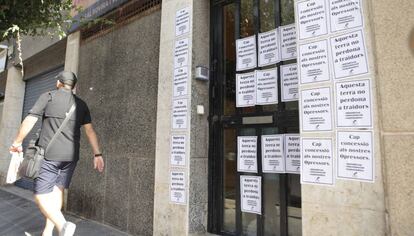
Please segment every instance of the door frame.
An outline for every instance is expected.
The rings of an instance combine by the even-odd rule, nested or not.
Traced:
[[[261,128],[266,127],[277,127],[280,133],[288,133],[288,129],[293,129],[299,132],[299,114],[297,110],[286,110],[285,103],[281,102],[280,79],[278,81],[279,95],[278,111],[270,112],[266,112],[259,106],[255,113],[242,115],[240,107],[236,109],[236,114],[232,116],[226,116],[223,114],[224,94],[223,90],[225,77],[223,65],[223,61],[224,57],[223,52],[223,7],[232,3],[236,3],[235,16],[235,39],[238,39],[240,34],[239,26],[240,18],[240,6],[241,0],[213,0],[211,3],[210,14],[210,60],[211,58],[210,100],[209,129],[209,172],[208,221],[208,232],[224,235],[236,235],[221,230],[223,225],[223,211],[224,207],[223,182],[223,145],[224,141],[223,132],[225,128],[235,128],[237,137],[241,128],[255,128],[258,139],[257,147],[261,147],[260,142]],[[280,219],[281,235],[287,235],[287,208],[288,186],[287,184],[288,174],[279,174],[280,180]],[[272,116],[273,123],[248,125],[243,124],[242,118],[252,116]],[[242,231],[240,199],[236,199],[236,234]],[[254,7],[253,11],[255,24],[255,34],[257,34],[259,29],[260,16],[259,11],[259,0],[254,0]],[[257,235],[262,235],[263,227],[263,215],[257,215]],[[263,176],[261,169],[261,148],[258,148],[258,174],[250,174],[252,175]],[[236,188],[237,198],[240,198],[240,176],[244,173],[236,172],[237,178]],[[275,15],[280,15],[280,0],[273,0],[276,2]],[[276,17],[276,27],[280,26],[281,17]],[[277,64],[277,68],[285,62],[281,62]],[[280,77],[280,71],[278,70],[279,79]],[[264,181],[262,179],[262,190]]]

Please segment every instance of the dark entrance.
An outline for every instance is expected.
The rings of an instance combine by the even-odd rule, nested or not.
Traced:
[[[63,65],[34,77],[27,80],[26,81],[22,120],[27,116],[29,111],[34,105],[40,95],[46,92],[51,91],[56,89],[56,81],[55,76],[57,76],[59,72],[63,71]],[[42,121],[39,119],[35,125],[24,140],[23,145],[24,151],[28,147],[30,143],[34,143],[38,138],[40,132]],[[33,180],[25,178],[23,178],[17,181],[16,181],[15,185],[23,188],[33,190]]]
[[[236,39],[247,37],[272,30],[282,25],[287,25],[294,22],[293,0],[220,0],[212,1],[211,22],[211,63],[212,73],[210,86],[210,118],[209,189],[209,232],[224,235],[301,235],[301,197],[300,176],[295,174],[262,173],[261,163],[261,136],[271,134],[299,133],[299,129],[297,101],[289,102],[281,102],[280,78],[278,88],[279,104],[240,108],[236,107]],[[262,176],[262,215],[241,212],[240,199],[240,175]],[[257,152],[258,174],[237,172],[237,136],[258,136]],[[264,67],[260,67],[242,72],[246,73],[259,69],[279,68],[282,64],[296,63],[295,59]]]

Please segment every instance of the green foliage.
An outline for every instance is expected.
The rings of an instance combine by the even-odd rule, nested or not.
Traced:
[[[65,31],[70,25],[72,23],[70,13],[72,10],[76,10],[72,4],[72,0],[0,0],[0,41],[12,38],[16,38],[18,34],[35,36],[42,35],[57,35],[60,37],[65,37]]]

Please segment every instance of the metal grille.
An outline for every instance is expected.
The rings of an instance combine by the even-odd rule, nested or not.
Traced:
[[[28,114],[29,111],[33,106],[41,94],[56,89],[56,82],[55,77],[59,72],[63,71],[63,66],[46,73],[28,80],[27,80],[26,84],[24,101],[22,118],[24,119]],[[38,121],[33,128],[29,133],[25,139],[23,143],[24,150],[28,146],[30,142],[35,141],[38,137],[39,130],[41,129],[41,120]]]
[[[56,89],[56,82],[55,77],[59,72],[63,71],[63,67],[60,67],[53,70],[29,79],[26,82],[23,110],[23,119],[26,117],[29,111],[33,106],[41,94]],[[23,141],[23,146],[25,150],[29,144],[36,141],[38,137],[38,134],[41,128],[42,123],[39,119],[35,125]],[[25,178],[22,178],[15,183],[15,185],[25,189],[33,190],[33,180]]]
[[[139,18],[146,16],[152,13],[161,9],[161,4],[162,0],[132,0],[113,11],[102,17],[101,16],[102,21],[92,26],[81,29],[81,37],[82,41],[88,41],[101,36],[121,26]],[[105,22],[107,19],[111,23]]]

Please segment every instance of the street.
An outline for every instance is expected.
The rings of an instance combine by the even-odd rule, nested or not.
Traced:
[[[0,187],[0,236],[40,236],[45,222],[44,218],[35,204],[31,199],[31,191],[20,189],[14,186]],[[86,235],[91,236],[95,235],[116,236],[128,236],[128,234],[124,233],[105,225],[92,221],[69,215],[66,215],[66,219],[76,224],[77,228],[75,234],[81,236]],[[54,235],[57,235],[56,230]]]

